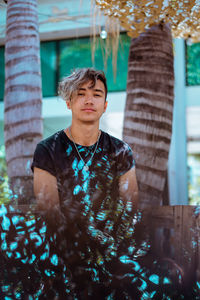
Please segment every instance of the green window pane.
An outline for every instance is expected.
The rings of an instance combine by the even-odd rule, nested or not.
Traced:
[[[127,76],[128,58],[130,42],[130,38],[126,34],[122,34],[120,37],[118,51],[117,62],[117,66],[116,79],[113,73],[113,69],[112,60],[113,56],[111,50],[109,51],[106,66],[105,63],[105,45],[106,41],[99,38],[96,39],[95,50],[94,63],[92,60],[92,54],[91,56],[92,48],[92,39],[88,38],[73,39],[60,41],[59,73],[60,79],[65,76],[70,74],[72,70],[77,69],[75,68],[92,67],[99,69],[104,70],[107,78],[108,88],[109,91],[118,91],[126,89]]]
[[[5,68],[4,53],[4,47],[0,47],[0,101],[3,101],[4,91],[5,75]]]
[[[90,42],[89,38],[82,38],[80,39],[72,39],[60,41],[60,45],[59,46],[60,50],[59,65],[59,71],[60,79],[65,76],[70,74],[72,70],[76,69],[74,68],[92,67],[91,55],[90,46]]]
[[[187,45],[186,47],[187,59],[186,63],[187,73],[186,77],[187,85],[193,86],[194,85],[200,85],[200,43],[195,43],[197,44]]]
[[[57,51],[56,43],[58,42],[52,41],[50,42],[42,42],[40,46],[41,65],[42,81],[42,91],[43,97],[51,97],[56,95],[57,93],[57,87],[56,89],[57,83],[56,84],[57,79],[57,73],[56,75],[57,69],[57,54],[56,49]]]

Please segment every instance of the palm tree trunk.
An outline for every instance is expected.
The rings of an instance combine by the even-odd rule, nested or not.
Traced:
[[[36,143],[42,138],[41,100],[41,83],[39,43],[37,8],[37,0],[7,0],[7,18],[6,31],[5,54],[5,83],[4,106],[5,107],[4,124],[7,170],[12,191],[19,197],[19,203],[29,203],[33,200],[32,177],[30,166]]]
[[[139,189],[139,204],[141,208],[156,205],[161,205],[163,200],[162,195],[165,185],[167,165],[172,129],[173,105],[174,72],[173,63],[173,53],[171,31],[168,25],[162,24],[152,27],[147,31],[131,41],[128,66],[127,95],[124,120],[123,139],[130,144],[135,154],[136,164],[136,171]]]

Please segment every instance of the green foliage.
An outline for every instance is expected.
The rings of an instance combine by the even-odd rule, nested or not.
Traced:
[[[187,45],[186,51],[187,55],[187,79],[187,85],[191,85],[189,86],[196,85],[200,85],[200,43],[195,43],[197,44]]]
[[[5,148],[4,146],[0,146],[0,205],[2,204],[6,204],[10,202],[10,192],[8,183],[8,179],[6,163],[5,156]]]
[[[200,155],[189,155],[188,160],[188,165],[189,163],[188,170],[188,188],[189,204],[192,205],[200,205],[200,163]]]

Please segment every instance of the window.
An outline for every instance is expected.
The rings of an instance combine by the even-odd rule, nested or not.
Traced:
[[[57,77],[57,43],[55,42],[42,42],[40,46],[41,65],[42,81],[42,91],[43,97],[50,97],[56,95],[57,89],[57,83],[56,85]]]
[[[200,43],[195,43],[197,44],[187,45],[186,46],[186,81],[187,85],[192,86],[196,85],[200,85]]]
[[[103,55],[103,51],[105,40],[101,40],[100,38],[97,38],[94,62],[92,62],[91,49],[92,45],[92,41],[88,38],[73,39],[60,41],[60,45],[59,68],[59,76],[60,80],[63,76],[69,75],[72,70],[76,68],[89,67],[94,67],[98,69],[104,70],[107,78],[108,88],[109,92],[116,91],[121,91],[126,90],[126,86],[128,65],[128,58],[130,42],[130,38],[125,34],[121,34],[119,42],[118,56],[117,61],[117,66],[116,79],[113,73],[112,60],[112,55],[111,51],[109,53],[106,66],[104,66]]]
[[[125,34],[121,34],[120,36],[117,61],[117,66],[116,79],[113,74],[112,59],[112,55],[111,50],[108,55],[107,64],[108,65],[104,66],[103,56],[105,51],[103,51],[106,41],[99,38],[96,39],[96,48],[94,62],[92,60],[91,50],[92,44],[92,40],[88,37],[45,42],[41,42],[40,52],[41,60],[42,86],[42,91],[43,97],[53,97],[57,95],[57,88],[59,80],[64,76],[68,75],[74,68],[91,67],[98,69],[104,70],[107,78],[108,88],[109,92],[116,91],[121,91],[126,90],[127,73],[130,38]],[[0,47],[0,99],[3,100],[4,84],[4,47]]]

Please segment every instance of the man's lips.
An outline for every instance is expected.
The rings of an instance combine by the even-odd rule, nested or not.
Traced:
[[[95,110],[91,108],[85,108],[83,109],[82,110],[82,111],[89,112],[94,112]]]

